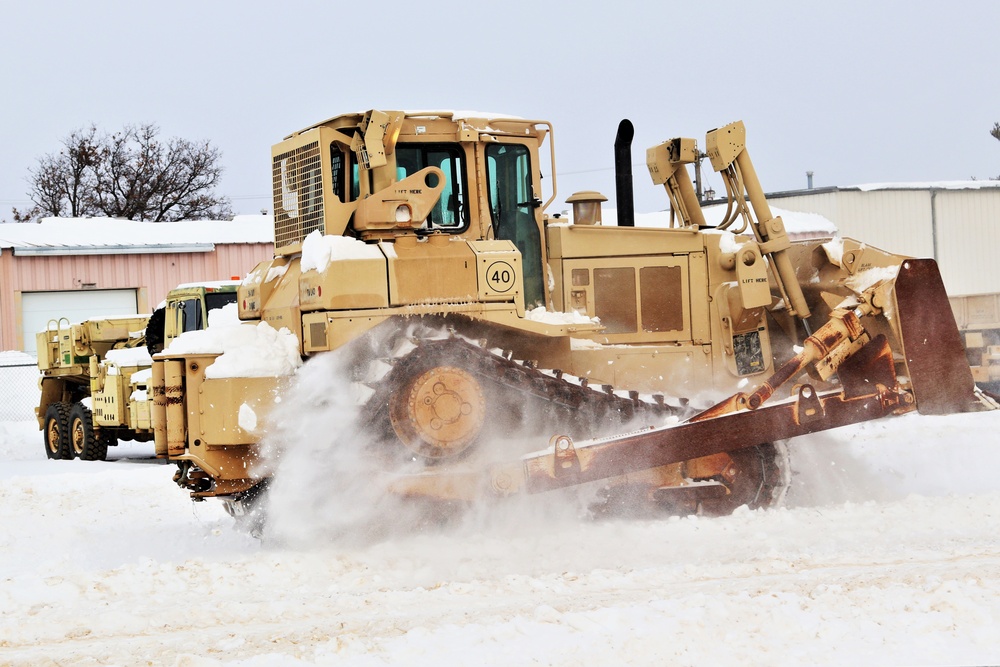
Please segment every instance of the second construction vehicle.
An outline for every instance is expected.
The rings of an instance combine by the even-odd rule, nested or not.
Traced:
[[[152,314],[94,319],[73,325],[65,318],[50,321],[46,330],[37,334],[41,397],[36,413],[43,436],[46,453],[49,459],[105,460],[109,446],[117,445],[119,439],[145,441],[152,440],[153,428],[150,419],[150,399],[147,389],[152,361],[149,355],[160,351],[181,333],[206,328],[209,312],[235,301],[238,281],[182,285],[170,291],[164,304]]]
[[[403,496],[462,501],[604,480],[600,495],[608,506],[645,503],[683,512],[726,513],[741,505],[766,508],[779,500],[789,482],[783,438],[915,409],[931,413],[977,410],[989,403],[977,393],[934,261],[900,257],[849,239],[791,241],[780,218],[772,215],[746,150],[744,126],[739,122],[708,132],[705,151],[727,186],[729,209],[720,225],[707,226],[686,168],[700,153],[693,139],[671,139],[646,151],[651,180],[667,190],[672,221],[663,229],[631,226],[631,125],[624,120],[616,144],[618,226],[602,225],[601,193],[580,191],[568,198],[573,217],[545,213],[556,197],[554,132],[548,122],[479,113],[372,111],[338,116],[292,134],[272,149],[276,257],[253,270],[239,288],[239,319],[286,328],[296,337],[303,359],[339,350],[353,361],[344,378],[367,389],[359,409],[369,459],[392,476],[391,490]],[[287,378],[206,377],[215,356],[166,352],[153,360],[156,455],[177,463],[176,481],[196,498],[221,497],[236,514],[268,483],[255,469],[269,411]],[[243,428],[238,412],[250,405],[264,428]]]

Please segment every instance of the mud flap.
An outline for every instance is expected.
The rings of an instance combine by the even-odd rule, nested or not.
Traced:
[[[965,353],[960,334],[936,262],[930,259],[909,259],[902,262],[895,284],[896,314],[898,318],[907,370],[912,385],[918,411],[923,414],[936,415],[975,411],[982,408],[975,395],[975,384]]]

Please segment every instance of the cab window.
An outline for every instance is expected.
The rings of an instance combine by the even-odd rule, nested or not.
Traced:
[[[202,330],[202,314],[200,300],[193,298],[179,302],[177,306],[180,322],[179,330],[183,332]]]
[[[459,231],[465,229],[468,224],[468,209],[465,202],[464,154],[460,146],[452,144],[405,144],[396,146],[395,152],[397,175],[397,180],[401,180],[429,166],[437,167],[443,171],[445,179],[444,187],[440,197],[428,217],[425,228],[430,230]]]

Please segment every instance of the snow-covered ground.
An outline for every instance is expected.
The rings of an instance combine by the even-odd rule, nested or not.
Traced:
[[[177,665],[181,666],[362,665],[937,665],[1000,664],[1000,483],[999,412],[943,417],[907,416],[795,440],[789,444],[795,476],[784,508],[716,518],[593,521],[561,509],[558,497],[535,497],[532,511],[499,510],[486,521],[347,544],[320,540],[291,547],[256,540],[237,531],[218,503],[193,504],[171,482],[172,468],[155,462],[147,445],[120,446],[107,463],[46,460],[35,424],[0,422],[0,665]]]

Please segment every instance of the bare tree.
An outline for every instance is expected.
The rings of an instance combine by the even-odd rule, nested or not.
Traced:
[[[992,136],[998,140],[1000,140],[1000,122],[995,122],[994,126],[990,132],[991,136]],[[990,180],[1000,180],[1000,176],[995,177],[997,178]]]
[[[176,137],[164,143],[159,140],[159,129],[154,123],[127,127],[115,134],[100,134],[95,127],[75,131],[63,140],[63,150],[39,158],[37,168],[30,171],[32,210],[14,212],[14,219],[20,221],[67,214],[74,217],[99,215],[154,222],[210,218],[227,218],[232,216],[229,200],[214,193],[222,173],[221,153],[207,141],[196,143]]]
[[[41,217],[67,215],[74,217],[99,214],[88,199],[94,185],[93,170],[99,158],[100,149],[96,126],[92,126],[86,129],[76,130],[62,140],[63,147],[58,153],[45,155],[38,159],[38,167],[29,170],[30,196],[34,206],[24,211],[12,210],[15,222],[27,222]]]

